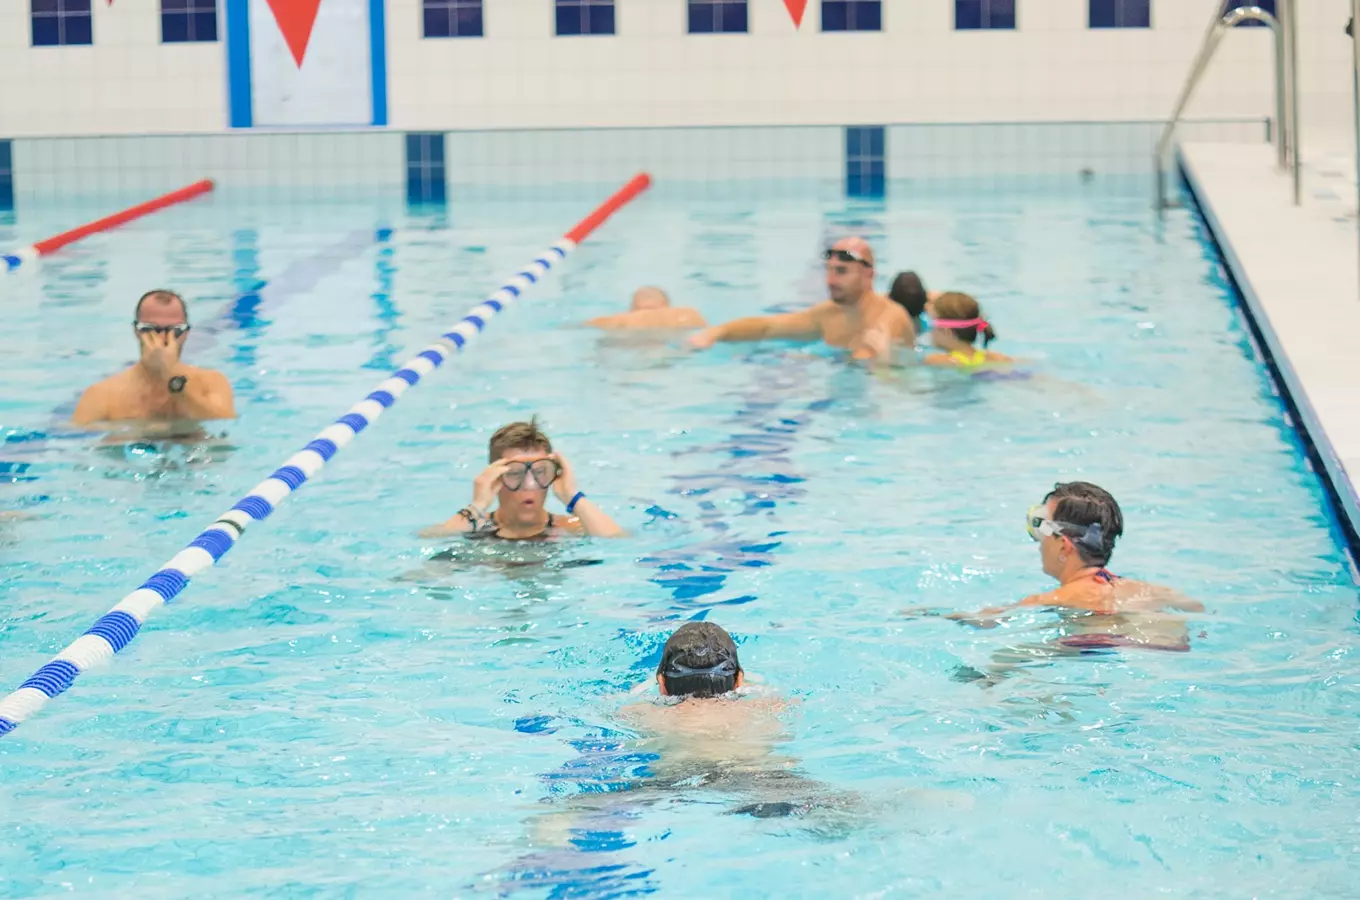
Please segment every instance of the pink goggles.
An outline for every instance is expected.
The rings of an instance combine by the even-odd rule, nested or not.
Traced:
[[[989,327],[989,323],[981,317],[969,319],[935,319],[931,320],[931,326],[936,328],[957,329],[976,328],[983,330]]]

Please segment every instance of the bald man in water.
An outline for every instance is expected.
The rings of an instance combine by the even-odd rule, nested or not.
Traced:
[[[854,359],[888,361],[895,345],[911,345],[916,337],[905,309],[873,290],[874,260],[872,249],[862,237],[841,239],[823,254],[826,261],[826,281],[830,299],[800,312],[739,319],[701,331],[689,340],[694,349],[706,349],[720,341],[748,341],[778,339],[810,341],[821,340],[830,346],[850,349]]]
[[[172,425],[171,430],[177,433],[181,426],[191,432],[198,421],[236,418],[232,386],[222,373],[181,363],[181,353],[190,329],[187,319],[187,308],[182,298],[171,291],[153,290],[142,296],[135,309],[133,326],[140,348],[140,360],[129,368],[88,388],[81,397],[73,415],[73,422],[79,426],[99,422],[149,422]]]
[[[662,289],[654,287],[642,287],[633,294],[631,307],[628,312],[599,317],[588,321],[586,325],[607,330],[682,329],[703,328],[707,323],[699,312],[691,308],[671,306],[669,298]]]

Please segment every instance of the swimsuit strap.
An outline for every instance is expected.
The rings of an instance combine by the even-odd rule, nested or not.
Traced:
[[[1102,582],[1109,584],[1119,580],[1119,576],[1115,575],[1102,566],[1098,571],[1092,573],[1091,577]]]

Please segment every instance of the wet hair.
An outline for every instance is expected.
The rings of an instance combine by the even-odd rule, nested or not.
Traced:
[[[664,676],[667,695],[679,697],[690,696],[702,698],[719,696],[735,689],[737,677],[741,670],[734,641],[724,629],[710,622],[689,622],[677,629],[666,642],[656,674]]]
[[[889,298],[903,307],[914,322],[919,322],[924,310],[928,297],[927,292],[919,276],[913,271],[898,273],[893,282],[889,294]]]
[[[535,416],[527,422],[515,422],[503,426],[494,433],[489,442],[489,461],[494,462],[500,459],[508,451],[516,449],[541,450],[546,453],[552,453],[552,446],[548,437],[539,427]]]
[[[1099,535],[1092,535],[1092,543],[1073,541],[1081,560],[1089,565],[1106,565],[1112,555],[1116,540],[1122,535],[1123,525],[1122,511],[1112,495],[1096,485],[1085,482],[1057,483],[1054,488],[1045,498],[1045,502],[1055,501],[1052,516],[1053,522],[1084,529],[1083,534],[1089,534],[1091,525],[1099,525]],[[1081,537],[1070,533],[1071,529],[1063,529],[1064,536]],[[1097,539],[1100,546],[1093,545]]]
[[[982,316],[978,301],[970,295],[959,292],[947,292],[938,297],[933,304],[934,318],[947,320],[951,319],[962,320],[978,318]],[[968,344],[973,344],[978,336],[978,328],[974,326],[969,328],[947,329],[958,339]],[[989,323],[982,334],[984,348],[998,337]]]
[[[166,303],[178,300],[185,319],[185,323],[188,323],[187,305],[181,296],[172,291],[164,289],[153,289],[140,297],[134,311],[134,320],[140,320],[140,312],[145,302],[150,299],[154,299],[159,303]]]

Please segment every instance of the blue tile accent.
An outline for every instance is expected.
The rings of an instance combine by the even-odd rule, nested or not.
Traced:
[[[886,130],[884,126],[847,126],[846,130],[846,195],[852,197],[863,197],[880,198],[886,195]]]
[[[62,0],[58,2],[29,2],[30,15],[32,46],[52,46],[91,45],[93,41],[91,0]]]
[[[414,204],[429,203],[442,204],[446,202],[445,136],[442,132],[428,133],[407,133],[406,138],[407,194],[408,202]]]
[[[14,206],[13,187],[12,154],[12,141],[8,139],[0,139],[0,211],[12,210]]]
[[[422,0],[423,34],[424,38],[447,38],[484,37],[483,0]]]
[[[163,43],[213,42],[218,41],[218,23],[217,0],[161,0],[161,39]]]
[[[615,13],[614,0],[555,0],[556,35],[561,36],[600,35],[613,35],[615,31]]]
[[[226,48],[228,72],[229,116],[230,128],[249,128],[253,126],[253,109],[250,44],[249,0],[226,0]]]
[[[140,623],[129,613],[120,610],[116,610],[108,613],[99,619],[86,633],[104,638],[111,646],[115,653],[121,651],[135,636],[140,628]]]
[[[688,31],[692,34],[727,33],[748,33],[748,0],[688,0]]]
[[[385,16],[385,0],[370,0],[370,58],[371,72],[372,126],[386,126],[388,122],[387,71]]]
[[[1088,24],[1090,28],[1151,28],[1151,0],[1089,0],[1088,15]]]
[[[882,31],[882,5],[881,0],[821,0],[821,28],[823,32],[862,31]]]
[[[955,30],[1014,30],[1016,26],[1016,0],[955,0]]]

